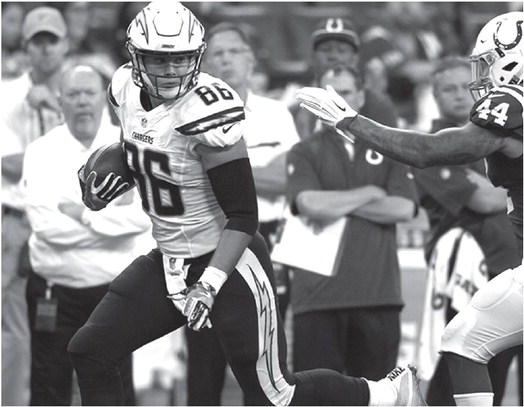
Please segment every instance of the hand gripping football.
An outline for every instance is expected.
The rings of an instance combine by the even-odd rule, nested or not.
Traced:
[[[122,182],[126,182],[131,185],[134,183],[132,175],[127,164],[127,158],[121,142],[118,142],[113,144],[100,147],[89,157],[85,165],[84,173],[86,177],[93,171],[96,171],[97,177],[95,183],[97,185],[104,181],[108,174],[113,173],[116,177],[121,176]]]
[[[84,166],[80,168],[78,175],[82,192],[82,198],[85,205],[91,209],[96,211],[104,208],[108,203],[134,186],[133,178],[130,170],[127,165],[126,155],[122,147],[121,143],[115,143],[100,148],[91,155]]]

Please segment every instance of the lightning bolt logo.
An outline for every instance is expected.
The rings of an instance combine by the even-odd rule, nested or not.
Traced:
[[[271,307],[266,306],[272,304],[273,297],[271,294],[271,287],[268,288],[265,283],[258,280],[256,275],[251,266],[248,266],[254,281],[260,300],[260,311],[259,318],[263,319],[264,323],[263,324],[263,345],[262,347],[263,351],[261,356],[264,360],[269,376],[272,385],[275,390],[280,393],[276,383],[272,361],[275,360],[273,353],[275,337],[275,327],[272,326],[273,312]]]

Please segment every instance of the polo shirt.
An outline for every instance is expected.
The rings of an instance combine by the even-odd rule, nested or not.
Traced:
[[[402,306],[400,273],[397,253],[396,224],[380,224],[361,218],[349,215],[349,221],[343,234],[341,245],[341,258],[340,265],[331,278],[305,271],[295,271],[291,285],[292,291],[292,307],[296,314],[311,311],[361,307],[386,306]],[[408,167],[384,156],[374,150],[365,142],[357,140],[354,145],[354,157],[352,161],[345,147],[343,139],[330,129],[325,128],[310,138],[302,141],[293,147],[288,155],[288,189],[287,198],[293,209],[296,197],[303,190],[346,190],[372,184],[382,188],[390,195],[399,196],[415,201],[416,197],[415,187],[409,176]]]

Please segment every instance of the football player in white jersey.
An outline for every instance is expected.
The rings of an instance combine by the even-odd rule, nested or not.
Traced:
[[[510,12],[498,16],[489,21],[480,31],[470,58],[473,70],[473,81],[468,85],[477,100],[470,113],[470,122],[462,127],[443,130],[432,135],[411,131],[403,131],[382,126],[358,114],[332,89],[306,88],[300,90],[297,96],[303,107],[317,116],[325,123],[336,128],[343,137],[358,137],[370,142],[379,152],[416,167],[444,164],[462,164],[485,157],[488,169],[488,176],[494,185],[506,187],[508,194],[508,215],[519,243],[519,254],[522,259],[522,199],[523,169],[522,162],[523,146],[522,142],[524,58],[524,12]],[[447,362],[452,377],[454,397],[457,405],[492,405],[493,395],[486,363],[496,354],[505,349],[522,344],[523,324],[523,265],[514,269],[506,270],[477,292],[466,309],[460,312],[447,326],[442,339],[441,351]]]
[[[190,11],[180,3],[171,0],[154,2],[144,8],[131,23],[128,29],[127,47],[132,61],[116,71],[109,87],[109,98],[120,120],[128,164],[142,199],[144,211],[150,216],[157,247],[146,255],[139,257],[113,281],[106,296],[71,341],[68,348],[78,379],[83,405],[123,405],[122,385],[118,367],[120,360],[141,346],[185,325],[197,331],[213,324],[228,361],[245,395],[246,403],[256,405],[322,404],[333,405],[418,405],[423,404],[414,368],[397,368],[379,382],[345,376],[330,370],[317,370],[291,374],[286,367],[286,341],[276,301],[275,279],[266,245],[257,231],[257,204],[253,178],[243,138],[243,102],[231,88],[220,80],[200,72],[200,63],[205,47],[203,27]],[[104,199],[122,186],[112,173],[97,186],[94,172],[86,175],[81,168],[79,178],[83,181],[84,203],[94,210],[101,210],[108,203]]]

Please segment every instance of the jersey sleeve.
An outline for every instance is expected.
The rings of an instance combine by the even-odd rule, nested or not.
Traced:
[[[176,129],[183,136],[191,137],[198,143],[213,147],[223,147],[235,144],[243,136],[244,103],[235,91],[224,82],[205,74],[201,74],[201,80],[188,96],[189,98],[181,108],[180,115]]]
[[[512,137],[522,140],[522,115],[523,111],[521,99],[523,94],[522,87],[514,85],[507,85],[493,88],[488,94],[475,103],[470,114],[470,121],[476,125],[489,130],[499,137]]]

